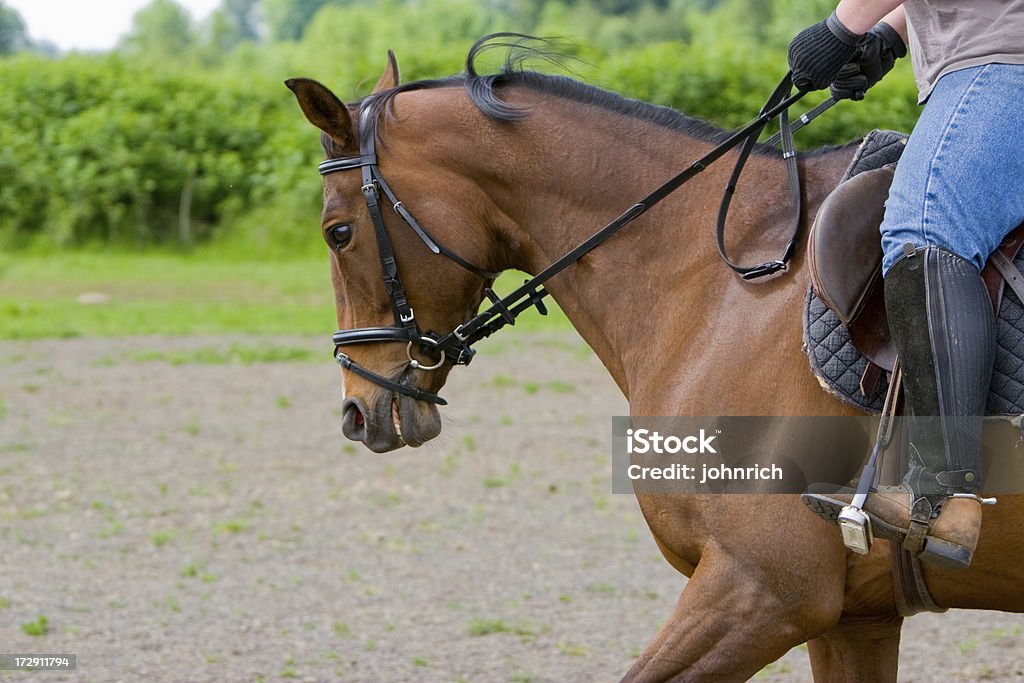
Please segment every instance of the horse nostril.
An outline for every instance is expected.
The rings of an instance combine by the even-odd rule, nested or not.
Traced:
[[[344,401],[343,405],[342,426],[342,430],[344,434],[348,439],[356,441],[365,441],[366,437],[366,425],[365,412],[361,403],[358,399],[350,398]]]

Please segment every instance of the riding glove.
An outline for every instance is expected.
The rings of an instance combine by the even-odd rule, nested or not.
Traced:
[[[906,45],[897,31],[884,22],[880,22],[864,35],[852,60],[844,65],[830,87],[831,96],[837,100],[842,99],[863,100],[866,90],[875,84],[892,69],[896,59],[904,57],[907,52]]]
[[[788,51],[789,64],[792,74],[793,84],[802,91],[820,90],[829,86],[839,73],[842,67],[854,57],[861,36],[852,32],[844,26],[833,12],[828,19],[813,25],[803,30],[791,41]]]

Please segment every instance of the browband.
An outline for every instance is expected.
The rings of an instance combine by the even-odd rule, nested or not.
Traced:
[[[365,166],[372,166],[377,164],[376,154],[369,154],[360,156],[348,157],[344,157],[326,160],[319,164],[318,168],[321,175],[325,175],[335,172],[355,169]]]

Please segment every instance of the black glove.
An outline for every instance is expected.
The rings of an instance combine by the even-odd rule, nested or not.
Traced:
[[[846,98],[854,100],[863,100],[866,90],[875,84],[892,69],[896,59],[904,57],[907,52],[906,45],[897,31],[884,22],[879,22],[862,38],[854,58],[843,67],[830,87],[831,96],[837,100]]]
[[[849,31],[839,20],[834,12],[828,19],[803,30],[791,41],[788,51],[788,59],[794,85],[801,91],[821,90],[827,87],[836,77],[844,65],[849,62],[856,52],[860,36]]]

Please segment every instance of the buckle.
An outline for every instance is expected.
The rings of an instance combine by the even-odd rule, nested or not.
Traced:
[[[446,352],[454,365],[468,365],[476,354],[477,351],[468,346],[463,346],[458,348],[457,352],[451,352],[451,350]]]
[[[780,271],[787,271],[788,267],[787,263],[781,260],[776,260],[763,263],[750,269],[741,275],[744,280],[750,280],[773,274]]]

